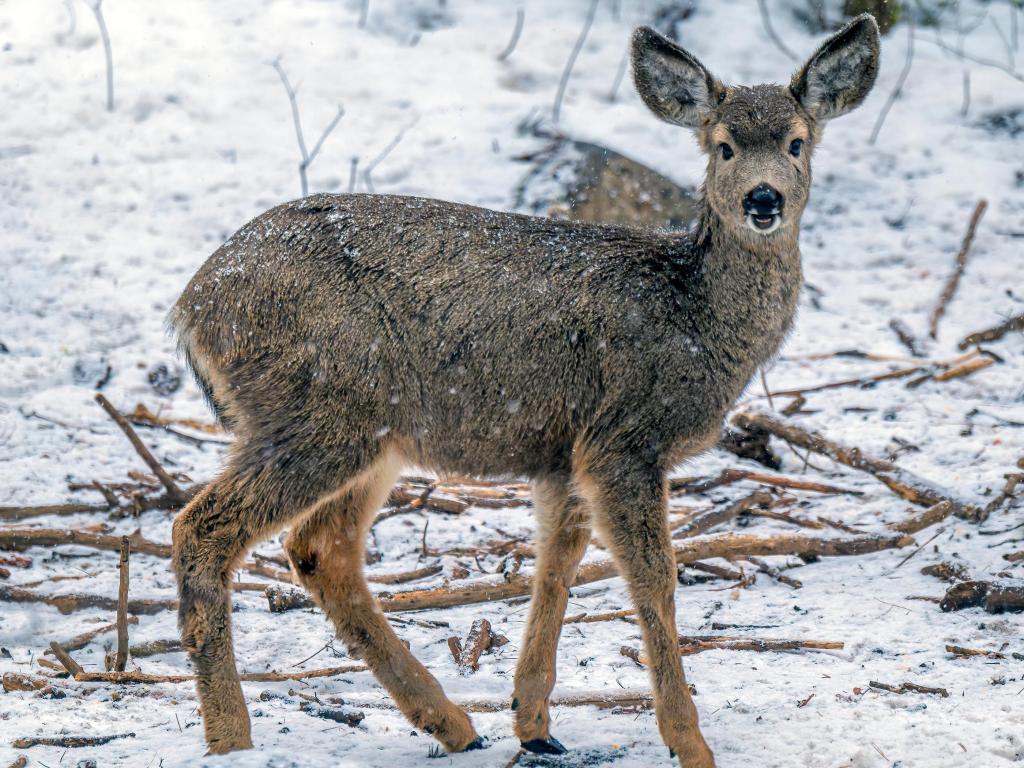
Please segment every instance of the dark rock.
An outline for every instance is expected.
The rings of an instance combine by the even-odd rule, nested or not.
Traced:
[[[159,395],[164,397],[169,396],[175,392],[180,388],[182,381],[182,373],[180,368],[173,364],[169,365],[164,363],[160,363],[150,368],[147,378],[154,391]]]

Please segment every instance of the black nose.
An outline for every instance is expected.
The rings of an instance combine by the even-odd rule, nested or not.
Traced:
[[[782,195],[770,185],[762,183],[749,192],[745,197],[743,203],[746,212],[761,215],[767,215],[780,212],[784,202]]]

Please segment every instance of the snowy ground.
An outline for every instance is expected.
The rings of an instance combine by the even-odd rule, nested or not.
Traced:
[[[494,61],[514,26],[514,3],[372,0],[367,28],[358,29],[356,1],[106,3],[115,64],[115,111],[105,112],[103,53],[88,6],[47,0],[0,0],[0,268],[0,506],[100,500],[66,491],[67,481],[120,481],[140,464],[114,425],[92,401],[94,380],[112,366],[105,394],[124,411],[139,402],[172,417],[210,418],[191,382],[169,398],[154,394],[146,370],[175,359],[162,319],[194,270],[238,225],[299,192],[296,148],[287,100],[269,61],[278,56],[295,84],[310,145],[341,103],[347,112],[310,171],[310,191],[344,191],[358,157],[357,189],[367,188],[361,171],[403,130],[402,139],[373,172],[374,188],[507,208],[524,167],[512,159],[538,143],[515,132],[521,119],[551,108],[559,76],[590,2],[586,0],[528,1],[522,40],[506,63]],[[763,577],[747,591],[715,591],[716,584],[678,589],[679,630],[708,632],[712,622],[771,626],[748,635],[845,641],[843,652],[795,655],[710,652],[685,659],[707,737],[722,766],[997,767],[1024,762],[1024,674],[1019,660],[952,659],[944,644],[1023,652],[1021,620],[971,611],[947,614],[908,595],[940,595],[945,585],[918,570],[942,559],[964,562],[978,578],[1021,569],[1002,560],[1020,534],[978,536],[976,526],[957,521],[918,534],[935,540],[902,568],[906,551],[824,560],[794,572],[805,585],[797,591]],[[977,198],[990,200],[965,276],[928,356],[951,358],[961,336],[1024,310],[1020,242],[1005,233],[1024,231],[1024,155],[1019,134],[985,129],[986,115],[1024,106],[1024,84],[996,68],[969,63],[971,98],[967,117],[961,114],[963,64],[935,45],[936,29],[919,29],[913,69],[874,146],[866,139],[904,63],[907,31],[901,25],[885,40],[879,85],[861,110],[829,127],[815,162],[816,181],[802,240],[807,283],[796,331],[767,379],[777,389],[881,372],[900,363],[810,356],[842,349],[905,356],[887,323],[901,317],[921,336]],[[112,688],[52,701],[26,693],[0,694],[0,766],[25,753],[30,765],[69,766],[90,757],[102,766],[267,766],[424,764],[432,742],[390,711],[370,709],[359,731],[310,717],[292,699],[260,701],[260,691],[302,686],[246,684],[257,751],[206,761],[192,686],[164,685],[115,695]],[[812,394],[798,423],[882,456],[906,440],[921,450],[900,452],[900,464],[984,504],[1022,453],[1020,431],[998,420],[1024,421],[1024,339],[1018,334],[990,346],[1006,361],[964,379],[907,389],[900,381]],[[567,91],[560,127],[575,137],[606,144],[689,184],[703,167],[692,138],[647,116],[627,79],[613,104],[608,98],[631,26],[650,17],[652,2],[601,3]],[[454,698],[507,697],[527,605],[490,604],[421,614],[452,629],[407,626],[399,631]],[[681,26],[682,41],[727,83],[786,79],[794,65],[765,37],[754,1],[715,1]],[[577,755],[562,764],[672,765],[651,714],[562,708],[552,730]],[[259,594],[238,593],[236,653],[244,671],[291,668],[330,641],[331,630],[319,612],[268,613]],[[609,622],[569,626],[561,643],[558,692],[647,688],[646,672],[618,654],[619,645],[639,645],[636,626]],[[34,662],[51,640],[68,638],[113,617],[98,610],[63,616],[50,607],[0,605],[0,671],[43,672]],[[906,505],[871,478],[817,459],[808,474],[866,492],[864,497],[799,495],[809,511],[873,530],[906,516]],[[8,585],[73,573],[86,578],[52,583],[52,593],[116,594],[116,555],[65,547],[30,551],[33,567],[13,570]],[[477,509],[458,517],[432,516],[429,545],[441,548],[530,533],[533,519],[522,512]],[[470,677],[459,676],[444,641],[483,615],[512,640]],[[404,516],[378,526],[379,573],[417,567],[422,518]],[[964,24],[989,14],[966,39],[966,51],[984,59],[1007,61],[1008,4],[965,5]],[[486,751],[438,758],[437,766],[502,766],[517,752],[509,712],[473,716],[492,746]],[[164,465],[198,479],[212,476],[222,452],[149,430],[144,436]],[[147,538],[169,542],[170,517],[151,511],[137,520],[108,521],[105,515],[33,519],[41,527],[103,525],[118,535],[140,526]],[[7,748],[15,736],[128,733],[136,736],[93,749]],[[164,560],[134,555],[132,597],[173,597],[173,578]],[[569,612],[614,610],[628,605],[620,579],[577,590]],[[317,682],[315,691],[368,702],[384,697],[369,673]],[[815,39],[773,2],[775,26],[791,48],[809,54]],[[866,692],[870,680],[946,687],[951,698]],[[132,642],[175,637],[174,614],[141,617]],[[178,653],[138,660],[147,672],[188,672]],[[705,476],[737,461],[713,452],[680,471]],[[1011,505],[985,524],[990,531],[1017,525],[1022,510]],[[102,640],[74,654],[87,669],[102,669]],[[302,668],[344,663],[325,650]],[[788,474],[800,474],[803,462],[781,447]],[[743,485],[711,493],[715,501],[750,492]],[[443,558],[447,576],[459,558]],[[761,521],[756,532],[783,530]]]

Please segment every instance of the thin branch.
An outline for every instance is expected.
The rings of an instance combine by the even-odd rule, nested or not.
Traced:
[[[788,48],[777,34],[772,24],[765,0],[758,0],[758,5],[763,25],[766,33],[779,50],[790,59],[795,61],[799,61],[798,55]]]
[[[583,46],[595,18],[599,0],[592,0],[580,33],[563,70],[552,111],[552,121],[557,124],[559,120],[562,103],[567,85],[577,58]]]
[[[114,108],[114,97],[113,66],[111,42],[108,31],[102,11],[102,4],[103,0],[96,0],[89,6],[95,16],[100,33],[105,55],[106,71],[107,111],[112,112]]]
[[[417,122],[415,119],[400,130],[376,157],[369,162],[363,172],[364,183],[366,187],[371,193],[375,191],[372,180],[372,173],[379,164],[388,157],[393,150],[397,147],[408,130],[414,126]]]
[[[960,341],[958,345],[959,349],[964,350],[971,346],[986,342],[1000,339],[1008,333],[1015,331],[1024,331],[1024,312],[1022,314],[1012,317],[1000,324],[991,328],[975,332],[970,334]]]
[[[907,54],[903,68],[892,91],[889,95],[876,121],[868,141],[869,145],[874,145],[881,129],[890,110],[901,93],[912,67],[914,54],[915,30],[913,23],[907,22],[908,31]]]
[[[497,61],[502,62],[506,60],[513,52],[519,40],[524,25],[525,11],[521,6],[516,12],[516,19],[511,38],[506,46],[497,57]]]
[[[96,402],[103,408],[125,434],[138,454],[145,462],[167,490],[168,496],[180,503],[186,503],[190,497],[180,488],[143,443],[127,420],[107,399],[102,393],[96,393],[95,398]]]
[[[277,72],[286,92],[290,105],[297,142],[300,152],[299,174],[302,193],[303,198],[308,195],[308,187],[307,170],[319,153],[324,142],[344,116],[344,108],[340,104],[334,117],[322,133],[313,148],[312,152],[307,151],[296,94],[296,90],[291,84],[282,66],[279,57],[269,63]]]
[[[617,99],[617,94],[623,80],[629,64],[631,47],[627,45],[620,60],[612,86],[609,92],[608,99],[609,103],[614,103]]]
[[[977,227],[987,208],[987,202],[984,198],[976,204],[957,256],[954,270],[944,286],[937,303],[930,317],[929,324],[929,334],[932,339],[936,339],[937,335],[938,324],[945,312],[946,306],[953,297],[966,267],[968,255],[976,233]]]

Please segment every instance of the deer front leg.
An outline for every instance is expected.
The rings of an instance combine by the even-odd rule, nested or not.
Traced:
[[[714,759],[699,729],[698,718],[682,669],[675,618],[675,563],[667,521],[666,489],[663,471],[620,455],[596,460],[591,456],[581,458],[577,473],[579,485],[592,508],[594,523],[612,553],[627,584],[636,609],[649,661],[658,724],[663,740],[677,757],[682,768],[714,768]]]
[[[560,742],[551,736],[548,700],[555,684],[557,647],[571,585],[590,538],[589,512],[580,500],[570,495],[568,477],[553,477],[536,481],[532,487],[539,529],[536,543],[537,559],[530,613],[516,669],[514,696],[512,706],[515,711],[515,731],[525,749],[542,754],[559,754],[566,751]]]

